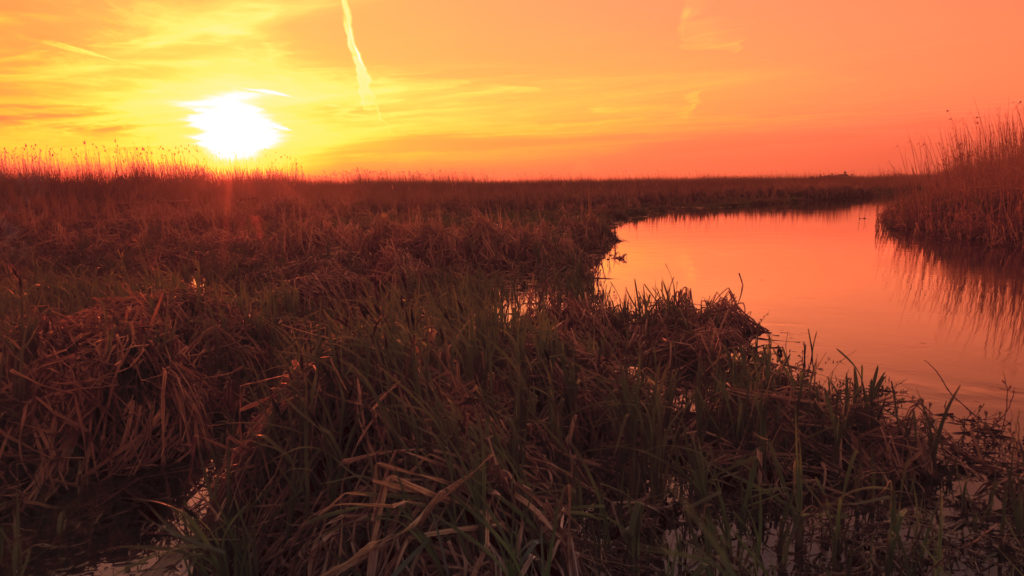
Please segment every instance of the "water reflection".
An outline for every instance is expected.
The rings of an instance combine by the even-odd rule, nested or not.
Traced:
[[[811,339],[816,353],[828,370],[846,372],[850,367],[843,354],[870,371],[876,366],[935,404],[948,397],[943,383],[960,388],[959,397],[972,408],[982,404],[991,409],[1001,409],[1005,402],[1004,379],[1010,386],[1020,383],[1024,329],[1024,273],[1020,262],[992,254],[987,257],[908,246],[876,233],[877,206],[865,205],[831,212],[768,214],[743,213],[655,219],[620,227],[616,232],[622,241],[614,252],[625,256],[625,261],[606,260],[601,287],[619,298],[639,287],[672,283],[690,288],[697,302],[727,288],[740,295],[750,313],[772,331],[773,337],[798,351]]]
[[[1022,351],[1021,341],[1024,334],[1024,256],[1007,252],[971,250],[946,246],[915,246],[896,240],[879,228],[878,234],[879,242],[891,245],[893,254],[894,290],[901,290],[906,306],[926,308],[948,320],[946,329],[950,334],[977,339],[982,342],[987,353],[995,357],[1019,358]]]

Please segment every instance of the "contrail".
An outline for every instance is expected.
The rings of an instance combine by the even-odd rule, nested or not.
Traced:
[[[41,42],[45,45],[62,50],[70,52],[108,60],[114,61],[114,59],[104,55],[82,48],[72,45],[57,41],[42,40]]]
[[[351,10],[347,0],[341,0],[344,13],[344,27],[347,39],[347,45],[352,57],[356,69],[360,100],[364,109],[375,109],[380,116],[380,111],[376,103],[375,96],[370,86],[372,80],[367,70],[357,46],[353,35],[352,18]]]

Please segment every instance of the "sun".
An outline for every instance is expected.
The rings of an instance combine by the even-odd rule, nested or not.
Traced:
[[[263,94],[286,96],[283,94],[267,90],[248,90],[227,93],[210,97],[203,100],[188,102],[181,104],[195,112],[187,117],[187,122],[201,132],[193,137],[197,143],[218,157],[228,160],[250,158],[280,142],[282,138],[282,133],[289,129],[272,121],[262,108],[249,101]]]

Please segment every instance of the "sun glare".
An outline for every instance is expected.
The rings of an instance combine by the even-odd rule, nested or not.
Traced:
[[[263,109],[249,101],[262,94],[285,95],[280,93],[264,90],[250,90],[233,92],[210,97],[199,101],[188,102],[181,104],[195,112],[187,117],[187,122],[201,132],[193,137],[197,143],[218,157],[224,159],[239,159],[250,158],[280,142],[283,132],[289,129],[272,121]]]

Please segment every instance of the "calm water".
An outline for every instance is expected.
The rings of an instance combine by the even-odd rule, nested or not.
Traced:
[[[690,288],[696,302],[729,288],[740,296],[749,313],[771,330],[774,339],[797,351],[813,337],[815,353],[826,371],[846,373],[851,365],[837,352],[841,350],[870,375],[876,367],[937,405],[948,398],[938,373],[951,388],[960,387],[959,398],[972,408],[982,404],[993,410],[1005,406],[1004,381],[1024,394],[1022,363],[1024,359],[1024,263],[1001,257],[929,252],[902,246],[876,235],[876,206],[860,206],[845,210],[804,214],[735,214],[706,217],[660,218],[619,227],[617,253],[625,256],[625,262],[605,261],[603,287],[619,297],[639,286],[659,287],[663,282]],[[1019,397],[1013,404],[1017,415],[1024,404]]]

